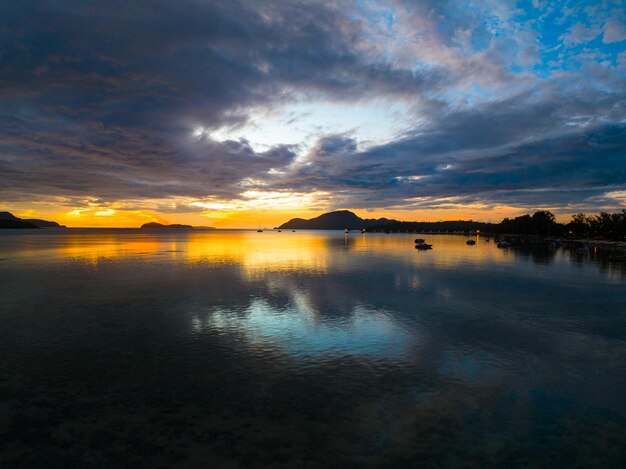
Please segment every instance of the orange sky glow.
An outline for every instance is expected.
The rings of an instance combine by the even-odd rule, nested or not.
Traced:
[[[150,209],[128,209],[122,204],[113,204],[107,207],[96,206],[66,207],[44,202],[37,204],[14,204],[4,209],[21,218],[38,218],[52,220],[69,227],[138,227],[147,222],[157,222],[165,224],[178,223],[228,229],[253,229],[258,227],[273,228],[295,217],[312,218],[332,210],[332,208],[311,208],[284,203],[273,208],[276,201],[256,199],[249,201],[248,206],[242,204],[224,203],[206,204],[208,207],[198,207],[199,211],[194,213],[175,213]],[[451,204],[447,208],[410,210],[402,209],[383,209],[369,210],[347,207],[341,208],[353,211],[362,218],[378,218],[383,217],[406,221],[474,220],[492,222],[498,222],[507,217],[514,217],[530,212],[521,208],[504,206],[490,207],[478,205],[461,207]],[[563,222],[569,220],[570,214],[557,214],[557,220]]]

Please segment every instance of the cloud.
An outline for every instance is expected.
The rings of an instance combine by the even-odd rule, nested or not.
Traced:
[[[614,19],[610,19],[605,23],[604,28],[603,43],[611,43],[618,42],[626,40],[626,28],[624,25],[623,21],[619,21]]]
[[[325,207],[437,207],[450,204],[579,205],[608,204],[601,196],[623,188],[623,128],[626,112],[623,40],[625,33],[619,12],[602,7],[560,10],[556,2],[536,2],[539,11],[517,7],[505,1],[487,0],[470,6],[457,2],[343,2],[149,1],[26,1],[0,4],[2,22],[0,40],[0,198],[4,203],[47,200],[65,206],[86,201],[105,210],[148,209],[166,213],[202,211],[197,201],[237,205],[249,200],[244,193],[323,194]],[[254,125],[263,130],[263,116],[278,115],[291,107],[307,117],[283,125],[307,125],[302,142],[280,144],[280,131],[270,146],[255,145],[244,131]],[[373,139],[349,123],[330,130],[323,111],[331,105],[372,114],[370,126],[389,127],[387,138]],[[241,129],[237,132],[216,137],[221,129]],[[314,198],[301,197],[302,203],[319,206]],[[382,117],[377,108],[395,108]]]
[[[581,23],[577,23],[573,25],[568,33],[563,35],[562,38],[566,46],[573,46],[575,45],[589,42],[596,38],[601,32],[600,28],[592,27],[588,27]]]
[[[336,206],[359,207],[437,207],[440,200],[454,199],[457,206],[477,202],[491,206],[502,204],[524,207],[593,204],[592,198],[626,184],[626,173],[623,168],[626,157],[626,125],[606,123],[606,114],[611,112],[615,97],[605,96],[603,100],[582,94],[564,106],[558,93],[550,100],[538,100],[526,94],[466,110],[451,112],[399,140],[363,151],[356,150],[356,142],[341,135],[323,137],[302,166],[297,167],[288,177],[299,184],[335,193]],[[593,111],[597,113],[595,120],[587,114]]]

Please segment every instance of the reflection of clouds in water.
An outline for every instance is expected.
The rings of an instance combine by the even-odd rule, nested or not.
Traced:
[[[278,346],[292,355],[299,356],[330,354],[361,355],[371,355],[383,357],[397,357],[405,355],[412,343],[416,340],[414,331],[410,333],[386,311],[365,305],[355,305],[349,315],[338,317],[326,317],[319,314],[304,293],[297,292],[288,306],[280,307],[263,298],[253,298],[244,311],[216,308],[203,314],[195,314],[192,320],[192,329],[198,333],[212,331],[243,334],[251,345],[265,345]]]

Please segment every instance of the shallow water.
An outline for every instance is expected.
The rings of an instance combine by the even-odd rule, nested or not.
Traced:
[[[3,467],[164,467],[169,466],[260,467],[473,467],[626,467],[626,267],[599,251],[583,255],[569,249],[499,249],[480,238],[475,246],[466,246],[464,236],[420,235],[435,245],[433,251],[416,251],[410,234],[344,234],[340,232],[209,231],[188,233],[74,229],[70,230],[3,231],[0,236],[0,434]]]

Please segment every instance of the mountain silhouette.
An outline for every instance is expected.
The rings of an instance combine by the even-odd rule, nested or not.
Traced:
[[[152,222],[142,224],[141,229],[166,229],[189,230],[194,228],[190,225],[176,224],[165,225],[160,223]]]
[[[65,228],[65,225],[60,225],[56,222],[38,219],[21,219],[8,212],[0,212],[0,228]]]
[[[388,223],[396,222],[396,220],[390,220],[385,218],[375,219],[363,219],[352,212],[347,210],[341,210],[327,213],[311,219],[294,218],[278,227],[280,229],[321,229],[319,230],[359,229],[365,228],[376,225],[384,225]]]
[[[12,220],[17,221],[22,220],[8,212],[0,212],[0,220]]]
[[[21,220],[5,219],[0,219],[0,229],[36,229],[39,228],[35,225]]]

